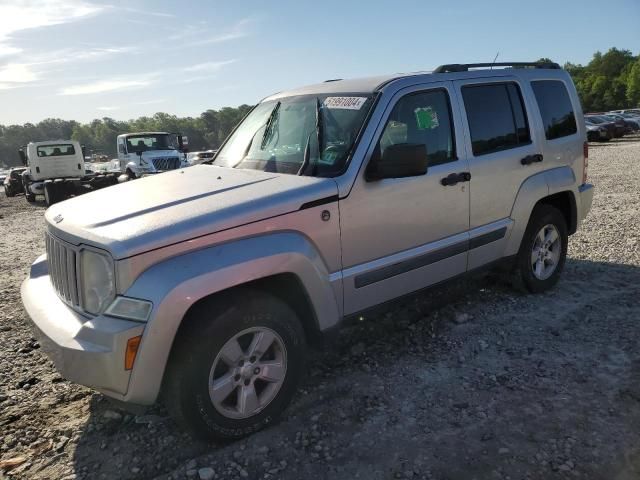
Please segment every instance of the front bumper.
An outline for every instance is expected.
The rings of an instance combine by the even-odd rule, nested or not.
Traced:
[[[101,315],[91,318],[79,314],[64,303],[58,296],[50,281],[46,255],[42,255],[32,264],[29,276],[22,284],[21,294],[24,307],[31,321],[37,339],[62,376],[73,382],[93,388],[109,396],[119,399],[123,399],[127,392],[131,372],[126,370],[124,364],[127,339],[143,334],[144,324]]]
[[[578,219],[580,223],[585,219],[591,208],[593,200],[594,186],[591,184],[586,183],[579,186],[578,189],[579,198],[578,199]]]

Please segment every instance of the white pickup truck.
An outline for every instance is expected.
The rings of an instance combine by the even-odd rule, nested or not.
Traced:
[[[187,139],[179,134],[164,132],[138,132],[119,135],[117,140],[118,160],[113,160],[109,171],[126,174],[131,180],[142,176],[190,166],[186,158],[187,146]]]

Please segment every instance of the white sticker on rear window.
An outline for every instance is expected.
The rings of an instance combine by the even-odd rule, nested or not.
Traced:
[[[327,97],[324,101],[325,106],[330,109],[342,109],[359,110],[363,105],[367,99],[366,97]]]

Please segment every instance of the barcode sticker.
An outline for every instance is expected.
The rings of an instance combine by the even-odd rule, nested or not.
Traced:
[[[359,110],[363,106],[367,99],[366,97],[327,97],[323,102],[326,107],[330,109],[342,109]]]

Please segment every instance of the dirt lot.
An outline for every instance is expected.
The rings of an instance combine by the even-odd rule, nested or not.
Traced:
[[[332,350],[315,354],[299,395],[280,423],[245,440],[227,445],[200,444],[178,430],[160,406],[140,417],[117,411],[100,395],[65,381],[56,373],[31,336],[19,300],[19,286],[31,262],[43,249],[43,205],[28,206],[22,196],[0,201],[0,461],[22,457],[24,462],[2,474],[0,478],[176,478],[379,479],[402,478],[439,479],[539,479],[572,478],[619,480],[640,479],[640,175],[640,136],[591,147],[590,176],[597,189],[592,211],[581,231],[571,238],[565,274],[557,288],[541,296],[517,295],[505,284],[485,276],[457,283],[346,328]]]

